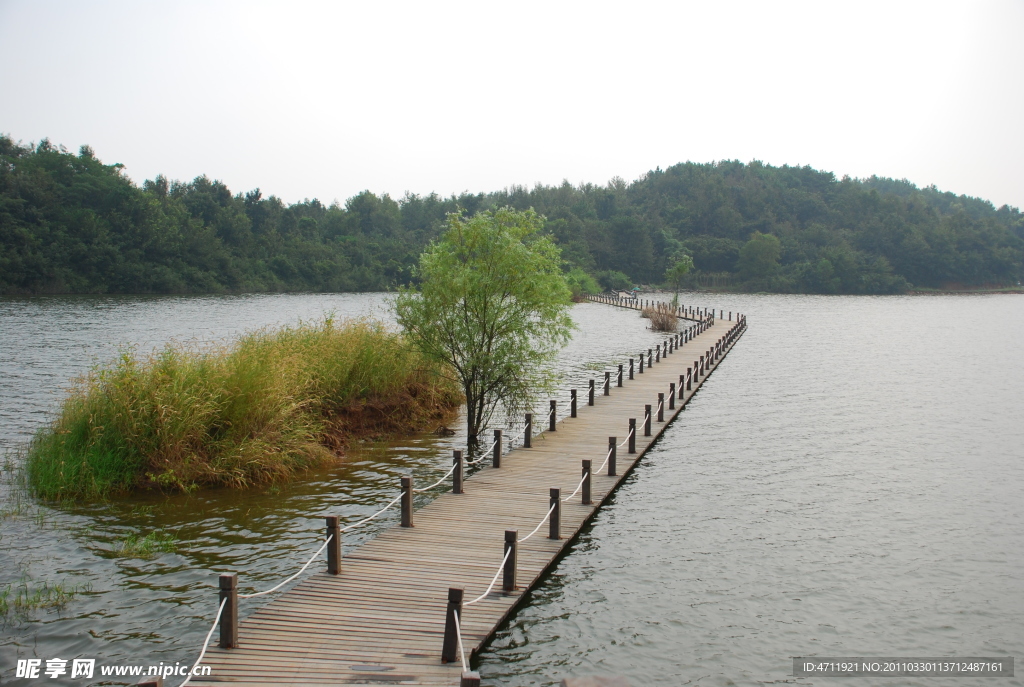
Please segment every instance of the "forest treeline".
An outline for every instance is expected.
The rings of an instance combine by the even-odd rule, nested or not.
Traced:
[[[1018,209],[886,178],[850,179],[805,167],[774,167],[756,162],[684,163],[650,172],[630,184],[617,177],[605,185],[513,187],[501,191],[445,197],[407,194],[399,200],[365,191],[340,204],[326,205],[315,199],[289,205],[257,189],[239,194],[204,176],[185,183],[159,177],[136,186],[122,171],[122,165],[104,165],[86,145],[76,155],[46,141],[26,146],[0,135],[0,294],[84,293],[192,293],[274,291],[378,291],[415,280],[413,268],[422,249],[441,232],[446,214],[461,208],[468,213],[506,205],[543,214],[576,284],[589,288],[663,283],[665,271],[684,255],[692,258],[694,269],[685,277],[688,287],[820,293],[896,293],[912,287],[940,288],[1016,285],[1024,273],[1024,219]]]

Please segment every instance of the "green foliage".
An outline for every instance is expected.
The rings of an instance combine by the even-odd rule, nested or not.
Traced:
[[[566,275],[566,282],[571,292],[573,302],[583,302],[587,294],[596,294],[601,292],[601,287],[595,279],[581,268],[576,267],[570,270]]]
[[[617,177],[605,185],[513,186],[502,191],[446,197],[406,195],[398,200],[364,191],[340,205],[325,206],[315,199],[288,205],[257,190],[235,195],[223,184],[203,176],[185,184],[158,177],[138,187],[123,175],[120,165],[105,165],[85,146],[77,156],[44,141],[32,148],[0,135],[0,294],[75,293],[163,293],[272,291],[364,291],[415,283],[414,269],[421,251],[445,229],[447,213],[463,208],[470,213],[503,207],[532,208],[549,218],[545,230],[560,247],[567,265],[592,275],[606,289],[660,281],[678,254],[692,255],[694,267],[685,280],[690,287],[729,284],[730,288],[832,293],[893,293],[914,287],[1009,285],[1024,277],[1024,217],[1018,209],[893,179],[841,179],[809,167],[773,167],[757,162],[686,163],[655,170],[629,184]],[[778,266],[769,276],[739,269],[740,251],[755,232],[776,237],[781,245]]]
[[[399,323],[422,354],[450,369],[462,388],[467,404],[467,428],[472,446],[495,410],[501,408],[511,417],[530,407],[535,394],[546,392],[552,384],[546,369],[559,347],[566,343],[573,325],[568,313],[571,293],[560,267],[560,251],[553,241],[540,233],[544,220],[532,210],[518,211],[508,206],[492,211],[484,211],[467,218],[455,212],[448,216],[448,230],[420,256],[419,289],[401,289],[394,302]]]
[[[240,487],[282,479],[309,466],[333,460],[349,431],[364,429],[416,426],[450,411],[460,400],[457,388],[438,375],[436,367],[404,346],[402,338],[369,321],[351,321],[338,325],[328,317],[320,322],[246,334],[234,343],[202,348],[172,344],[145,359],[126,349],[112,366],[98,368],[75,384],[52,424],[37,433],[29,448],[26,463],[30,488],[45,499],[94,497],[147,485],[188,491],[203,483]]]
[[[621,272],[614,270],[605,270],[597,273],[595,277],[602,287],[607,290],[630,290],[634,285],[629,276]]]
[[[686,275],[693,269],[693,260],[689,255],[683,254],[677,254],[672,263],[665,273],[664,280],[673,287],[677,293]]]
[[[749,241],[740,249],[737,267],[741,277],[749,281],[765,281],[776,273],[779,268],[779,259],[781,255],[781,244],[778,238],[770,234],[763,234],[759,232],[754,232]]]

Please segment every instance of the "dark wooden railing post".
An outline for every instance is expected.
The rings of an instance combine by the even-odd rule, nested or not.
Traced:
[[[340,521],[339,516],[326,516],[326,536],[330,538],[327,544],[327,573],[333,575],[338,575],[341,571],[341,540]]]
[[[401,527],[413,527],[413,481],[411,476],[407,476],[400,479],[402,488],[401,509]]]
[[[728,318],[731,323],[732,320],[732,311],[729,311],[729,318]]]
[[[595,398],[595,380],[590,378],[589,382],[588,397],[588,406],[594,406]]]
[[[503,568],[503,578],[502,587],[504,592],[513,592],[516,588],[516,580],[517,562],[516,564],[517,550],[518,530],[506,530],[504,537],[504,551],[507,556]]]
[[[634,358],[630,358],[629,361],[629,379],[632,380],[634,379]]]
[[[651,367],[653,363],[653,349],[649,347],[648,352],[648,359],[647,361],[648,367]]]
[[[687,367],[687,371],[686,390],[692,390],[692,381],[693,377],[692,370],[696,368],[694,368]],[[695,363],[696,366],[696,360]]]
[[[676,385],[675,381],[670,383],[669,403],[668,408],[673,410],[675,407],[676,389]]]
[[[549,431],[556,432],[557,412],[557,401],[553,399],[549,401]]]
[[[629,418],[628,423],[628,454],[636,454],[636,418]]]
[[[610,395],[610,371],[605,371],[604,375],[605,374],[603,390],[603,395],[607,396]]]
[[[442,663],[453,663],[459,660],[458,651],[459,642],[458,635],[458,629],[462,622],[462,607],[464,590],[460,588],[449,588],[441,659]],[[456,612],[459,618],[457,627],[455,616]]]
[[[661,356],[661,350],[662,350],[660,345],[659,345],[655,347],[655,357],[654,361],[656,362],[660,362]]]
[[[623,387],[623,365],[619,363],[618,368],[617,387]]]
[[[609,437],[608,476],[616,476],[617,472],[616,462],[617,456],[617,437]]]
[[[644,436],[651,436],[652,410],[652,406],[648,404],[649,405],[645,405]]]
[[[679,400],[684,400],[685,382],[685,374],[679,374],[678,391],[678,396]]]
[[[463,451],[459,450],[453,450],[453,464],[455,467],[452,474],[453,480],[453,486],[452,493],[456,494],[460,494],[464,493],[463,487],[464,475]]]
[[[494,432],[494,442],[492,458],[492,466],[495,468],[500,468],[501,464],[502,448],[502,430],[497,428]]]
[[[665,394],[662,392],[658,394],[658,405],[657,422],[664,422],[664,412],[665,408],[664,399]]]
[[[577,418],[577,390],[574,388],[570,390],[571,401],[570,399],[570,418]]]
[[[582,461],[582,487],[581,491],[583,504],[588,505],[592,503],[591,494],[591,482],[592,460],[586,459]]]
[[[560,489],[556,488],[551,488],[549,492],[549,510],[553,505],[549,518],[549,539],[560,539],[560,506],[561,502],[560,495]]]
[[[644,373],[645,354],[642,351],[639,356],[639,373],[642,374]]]
[[[464,671],[461,675],[459,687],[481,687],[481,678],[479,672],[475,671]]]
[[[221,612],[220,623],[220,648],[235,648],[239,646],[238,637],[238,578],[237,573],[225,573],[219,575],[219,595],[218,602],[224,604]]]
[[[523,448],[532,448],[532,413],[526,413],[525,416],[524,441]]]

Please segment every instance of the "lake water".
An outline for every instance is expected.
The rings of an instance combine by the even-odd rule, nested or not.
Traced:
[[[485,685],[553,685],[566,675],[621,674],[640,685],[826,684],[832,679],[792,678],[792,656],[1024,656],[1024,413],[1023,298],[1017,296],[839,297],[684,294],[684,302],[748,313],[750,328],[717,371],[562,560],[479,658]],[[147,495],[65,510],[17,500],[5,486],[0,551],[0,587],[59,583],[84,590],[61,609],[7,615],[0,623],[0,680],[11,685],[16,658],[93,657],[104,663],[192,662],[213,617],[216,571],[238,570],[247,584],[262,590],[293,571],[315,545],[327,511],[352,521],[373,511],[411,468],[419,480],[440,474],[463,437],[422,436],[355,448],[344,464],[281,487],[240,492],[213,489],[190,496]],[[261,326],[319,317],[324,313],[387,316],[381,294],[160,298],[0,298],[0,447],[14,453],[49,416],[69,378],[110,357],[126,342],[147,350],[172,338],[212,340]],[[581,329],[562,356],[563,391],[658,340],[632,312],[588,303],[573,310]],[[126,536],[158,529],[176,536],[177,548],[149,560],[118,558],[111,551]],[[345,542],[352,547],[396,521],[393,510]],[[934,684],[928,679],[861,679],[858,684]],[[991,684],[1022,684],[1014,677]]]

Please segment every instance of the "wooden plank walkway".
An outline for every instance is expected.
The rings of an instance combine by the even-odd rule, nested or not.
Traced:
[[[556,432],[545,431],[534,436],[532,449],[518,448],[503,456],[500,468],[484,467],[465,480],[464,494],[446,493],[414,513],[414,528],[392,527],[343,557],[341,574],[314,573],[240,622],[238,646],[227,650],[211,645],[202,664],[212,667],[211,676],[191,678],[191,686],[227,682],[242,685],[318,685],[363,684],[459,685],[462,669],[460,662],[444,664],[440,660],[449,587],[464,588],[467,602],[485,592],[504,557],[504,530],[517,528],[522,539],[537,526],[549,509],[549,488],[560,488],[564,499],[580,484],[582,459],[592,459],[595,471],[606,458],[609,434],[626,439],[628,418],[637,418],[636,454],[627,454],[627,445],[617,450],[618,476],[592,475],[592,505],[582,505],[580,493],[561,505],[561,540],[549,540],[547,523],[535,536],[518,545],[517,591],[501,593],[501,579],[486,599],[464,608],[460,618],[467,661],[483,645],[594,513],[692,396],[743,331],[739,326],[719,357],[673,410],[665,410],[665,422],[656,422],[658,392],[668,393],[670,384],[738,323],[720,320],[680,348],[617,389],[613,376],[610,396],[602,396],[600,379],[594,407],[587,407],[586,390],[580,390],[578,418],[559,421]],[[653,405],[652,437],[643,436],[644,404]],[[540,414],[534,430],[548,426]],[[323,571],[323,562],[312,563]]]

